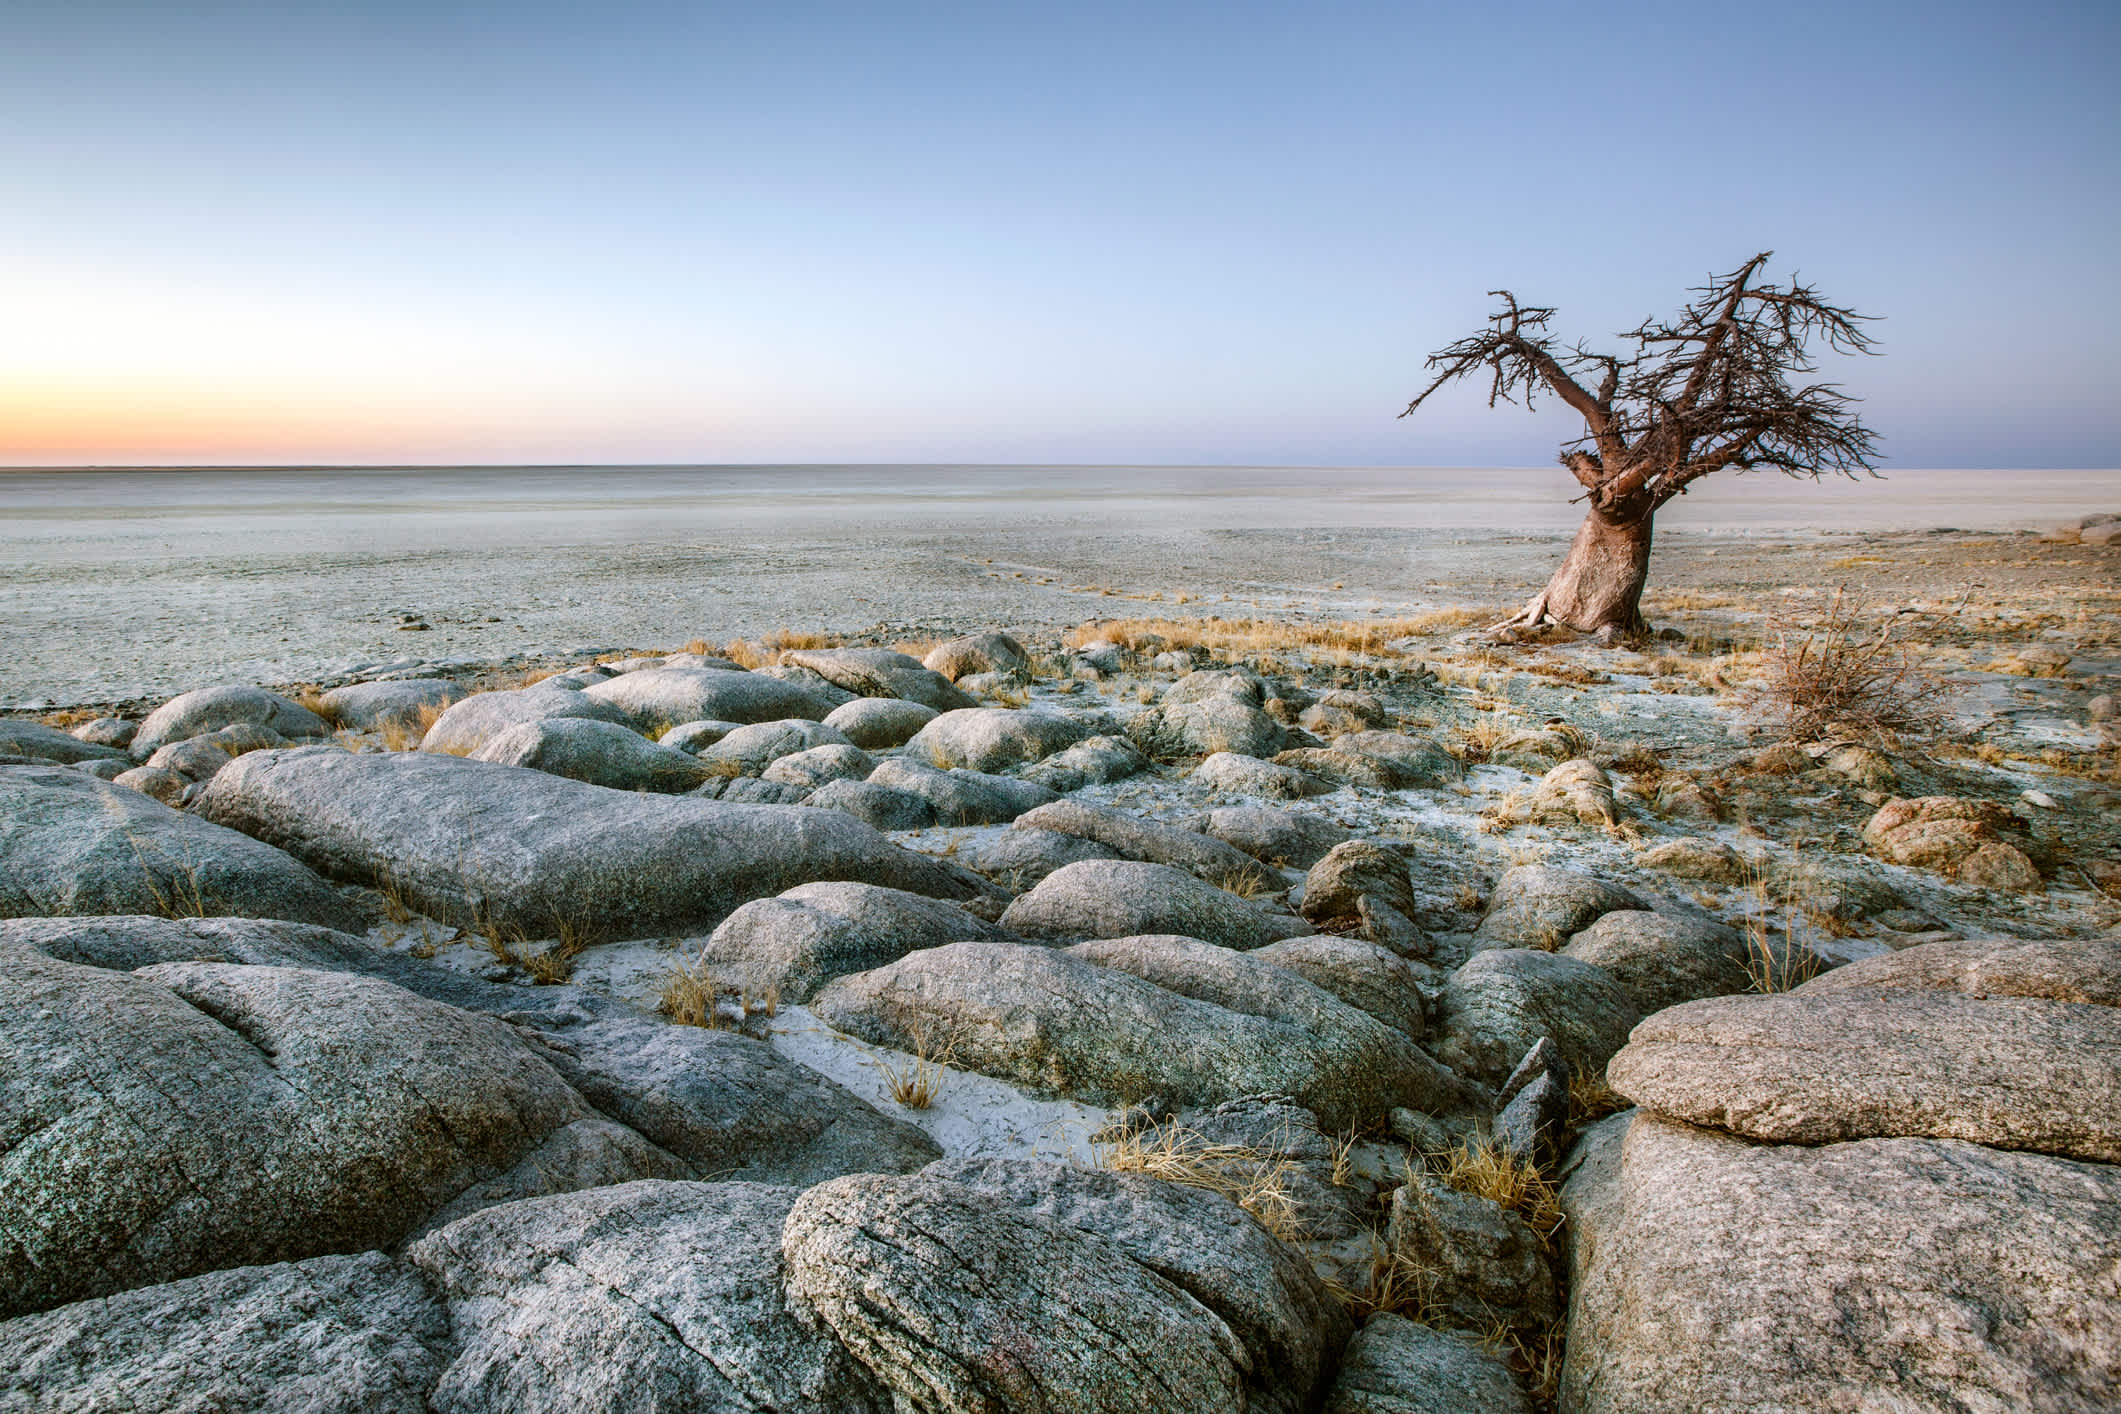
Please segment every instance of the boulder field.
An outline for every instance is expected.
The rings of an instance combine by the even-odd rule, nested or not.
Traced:
[[[319,691],[213,686],[131,716],[0,721],[0,1410],[840,1411],[844,1414],[1305,1414],[2108,1409],[2121,1407],[2121,961],[2082,831],[1979,788],[1869,742],[1605,745],[1522,686],[1526,720],[1498,728],[1497,680],[1329,662],[1280,670],[1116,628],[1051,644],[990,630],[935,643],[631,655],[526,681],[437,664]],[[1685,715],[1688,700],[1602,647],[1593,677]],[[1831,849],[1803,834],[1847,794]]]

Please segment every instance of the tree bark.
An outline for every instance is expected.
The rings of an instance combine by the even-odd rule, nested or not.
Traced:
[[[1526,607],[1498,628],[1535,627],[1551,622],[1605,638],[1637,635],[1647,630],[1638,605],[1646,581],[1652,541],[1653,508],[1637,503],[1607,511],[1593,506],[1579,529],[1566,558],[1545,587]]]

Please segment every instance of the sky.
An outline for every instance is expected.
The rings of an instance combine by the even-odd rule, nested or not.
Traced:
[[[1889,466],[2120,466],[2121,6],[2105,3],[1521,4],[981,3],[212,3],[0,0],[0,464],[966,462],[1541,466],[1578,429],[1562,409],[1490,411],[1470,387],[1399,421],[1429,351],[1482,326],[1497,287],[1560,309],[1556,332],[1605,341],[1763,248],[1837,301],[1878,316],[1879,357],[1826,362],[1881,436]]]

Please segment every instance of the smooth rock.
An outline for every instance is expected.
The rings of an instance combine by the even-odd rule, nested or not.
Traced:
[[[451,1340],[449,1317],[416,1271],[380,1251],[215,1272],[89,1300],[0,1323],[0,1407],[27,1414],[67,1411],[169,1411],[173,1414],[431,1414],[426,1396],[443,1370]]]
[[[130,746],[135,759],[144,761],[156,748],[237,723],[266,727],[286,738],[329,737],[332,726],[314,713],[287,698],[254,686],[222,686],[187,692],[160,706],[141,723]]]
[[[625,712],[633,725],[643,729],[699,720],[722,720],[750,724],[790,719],[821,720],[834,705],[801,687],[765,674],[709,668],[660,668],[625,674],[584,690],[583,697]]]
[[[1648,906],[1628,889],[1575,871],[1538,864],[1513,867],[1501,877],[1491,896],[1487,912],[1475,934],[1476,947],[1529,947],[1558,950],[1571,935],[1584,929],[1606,913],[1621,909],[1642,910]]]
[[[915,830],[925,828],[935,822],[935,808],[925,796],[867,780],[837,779],[816,788],[802,802],[807,807],[839,810],[879,830]],[[969,858],[964,861],[971,867],[980,867]]]
[[[1561,954],[1598,966],[1615,977],[1644,1016],[1690,1001],[1748,991],[1752,986],[1749,945],[1745,935],[1721,924],[1677,915],[1625,909],[1606,913],[1562,947]],[[1826,963],[1802,944],[1776,945],[1777,966],[1802,973],[1819,971]]]
[[[757,723],[739,727],[696,752],[701,761],[726,767],[744,775],[759,775],[770,763],[783,757],[827,745],[849,745],[845,737],[835,729],[819,721],[803,719],[784,719]]]
[[[1613,1120],[1627,1126],[1618,1164],[1586,1164],[1564,1189],[1576,1271],[1559,1407],[1577,1414],[1686,1414],[1731,1410],[2005,1410],[2060,1414],[2121,1406],[2121,1298],[2112,1275],[2121,1265],[2121,1170],[1939,1139],[1880,1139],[1818,1147],[1764,1146],[1640,1114]]]
[[[884,750],[902,746],[939,715],[937,711],[920,703],[890,698],[857,698],[834,708],[825,718],[825,724],[837,730],[851,743],[868,750]]]
[[[695,789],[713,773],[688,752],[650,742],[629,727],[592,719],[562,718],[514,725],[490,737],[469,759],[530,769],[614,789],[676,794]]]
[[[79,741],[95,746],[122,749],[129,745],[138,729],[138,723],[123,718],[113,717],[101,717],[71,728],[68,733]]]
[[[870,782],[921,796],[932,805],[937,823],[949,826],[1008,823],[1027,811],[1057,799],[1057,793],[1034,782],[968,770],[941,770],[907,758],[893,758],[882,761],[868,778]]]
[[[1248,956],[1295,974],[1419,1042],[1427,1028],[1423,989],[1429,971],[1376,943],[1345,935],[1323,935],[1282,940],[1252,951]]]
[[[207,963],[162,964],[129,974],[70,964],[14,943],[0,969],[0,1007],[12,1020],[0,1034],[0,1078],[5,1076],[9,1179],[0,1192],[0,1314],[11,1315],[220,1268],[391,1245],[450,1205],[672,1171],[678,1163],[632,1132],[601,1118],[507,1026],[354,974]]]
[[[1043,759],[1082,740],[1088,733],[1083,723],[1074,718],[1043,711],[970,707],[944,713],[921,728],[906,744],[909,754],[940,769],[966,769],[989,774]]]
[[[1064,866],[1088,860],[1112,860],[1120,857],[1111,847],[1081,837],[1044,830],[1019,830],[1012,828],[987,841],[974,843],[957,857],[971,868],[1013,890],[1026,890]]]
[[[703,720],[678,724],[657,737],[657,744],[695,755],[712,746],[744,726],[740,723],[712,720]]]
[[[1325,856],[1334,846],[1352,837],[1349,829],[1327,819],[1261,806],[1228,806],[1212,809],[1203,816],[1182,821],[1183,826],[1225,841],[1273,867],[1308,869]]]
[[[1848,990],[1716,998],[1669,1009],[1645,1020],[1608,1067],[1609,1084],[1628,1099],[1674,1118],[1771,1142],[1818,1144],[1874,1137],[1937,1137],[2112,1163],[2121,1160],[2121,1008],[2025,997],[1976,998],[1961,991],[1934,987],[1919,991]]]
[[[1125,1105],[1155,1094],[1179,1105],[1205,1105],[1259,1093],[1301,1094],[1326,1124],[1340,1127],[1379,1117],[1394,1105],[1436,1103],[1440,1072],[1412,1058],[1421,1054],[1405,1038],[1321,994],[1333,1024],[1321,1035],[1282,1015],[1262,1016],[1232,1010],[1060,951],[1020,944],[965,942],[916,952],[886,967],[835,979],[817,994],[811,1009],[828,1024],[876,1044],[950,1052],[952,1065],[1003,1078],[1031,1092]],[[1306,986],[1290,974],[1274,973],[1297,989]]]
[[[1435,1330],[1388,1311],[1372,1314],[1345,1350],[1338,1376],[1325,1405],[1324,1414],[1532,1414],[1532,1407],[1506,1366],[1471,1337]]]
[[[1004,928],[1026,937],[1058,939],[1113,938],[1155,933],[1174,933],[1241,950],[1312,932],[1309,924],[1290,915],[1272,914],[1174,867],[1140,862],[1091,860],[1067,865],[1048,875],[1011,905],[1001,921]]]
[[[1113,809],[1070,800],[1049,803],[1018,817],[1011,828],[1043,830],[1093,840],[1108,847],[1121,858],[1182,868],[1207,881],[1218,882],[1262,873],[1250,855],[1220,840]]]
[[[2027,997],[2121,1008],[2121,941],[2110,939],[2019,940],[2005,939],[1933,942],[1861,960],[1816,977],[1795,990],[1795,995],[1812,996],[1839,991],[1951,989],[1978,997]]]
[[[387,726],[410,728],[418,724],[423,709],[443,710],[468,695],[465,687],[451,679],[402,679],[344,685],[323,694],[321,701],[329,720],[342,727],[364,730],[377,730]]]
[[[1165,704],[1140,712],[1128,720],[1125,732],[1149,756],[1161,759],[1211,755],[1226,752],[1255,757],[1272,757],[1286,743],[1287,728],[1259,707],[1234,696],[1215,695],[1193,700],[1172,701],[1167,693]]]
[[[877,762],[868,753],[850,744],[826,744],[779,757],[765,768],[761,779],[813,791],[822,785],[843,780],[856,783],[864,783]]]
[[[553,719],[593,719],[632,728],[634,719],[616,707],[588,696],[585,692],[538,686],[517,691],[475,693],[449,706],[421,738],[420,751],[467,757],[503,731],[515,726]]]
[[[931,649],[922,661],[923,666],[955,682],[968,675],[987,673],[1023,674],[1030,666],[1029,656],[1016,638],[998,631],[987,631],[950,640]]]
[[[1459,778],[1464,772],[1458,762],[1435,743],[1394,732],[1369,730],[1349,733],[1332,739],[1331,748],[1337,752],[1357,754],[1382,763],[1389,769],[1394,783],[1390,789],[1439,788]]]
[[[814,671],[837,686],[865,697],[891,697],[919,702],[942,712],[974,706],[973,699],[955,688],[947,677],[923,666],[916,658],[890,650],[871,648],[846,648],[818,650],[794,650],[783,654],[785,663]]]
[[[1192,778],[1215,792],[1271,799],[1294,800],[1325,793],[1332,789],[1331,783],[1291,766],[1226,751],[1210,754],[1190,773]]]
[[[1452,1190],[1423,1172],[1409,1169],[1409,1181],[1391,1194],[1386,1229],[1387,1245],[1421,1272],[1429,1298],[1466,1323],[1484,1322],[1500,1316],[1516,1316],[1534,1322],[1551,1320],[1561,1312],[1556,1285],[1538,1239],[1520,1218],[1492,1200]]]
[[[116,742],[100,745],[33,721],[0,718],[0,755],[8,755],[65,765],[94,760],[130,760]]]
[[[408,1247],[407,1259],[427,1272],[450,1305],[458,1349],[434,1390],[434,1407],[445,1414],[510,1414],[525,1410],[831,1410],[854,1414],[885,1414],[890,1402],[830,1335],[791,1313],[782,1291],[781,1227],[800,1190],[761,1184],[643,1181],[490,1208],[427,1235]]]
[[[76,769],[53,766],[0,768],[0,917],[100,914],[229,914],[287,919],[358,931],[366,928],[364,913],[296,859],[254,839],[174,809],[124,785],[103,782]]]
[[[1576,959],[1536,950],[1511,948],[1478,952],[1450,977],[1432,1017],[1428,1047],[1432,1055],[1461,1074],[1492,1084],[1505,1079],[1518,1060],[1543,1037],[1552,1037],[1571,1067],[1597,1074],[1624,1044],[1640,1016],[1623,986],[1602,969]]]
[[[784,1002],[803,1003],[833,977],[884,965],[914,951],[958,941],[995,939],[1003,936],[994,926],[949,903],[906,892],[857,883],[827,882],[799,886],[775,898],[754,900],[735,911],[712,934],[699,956],[717,980],[761,996],[774,991]]]
[[[1286,1282],[1297,1281],[1294,1267],[1261,1254],[1240,1211],[1218,1224],[1193,1195],[1094,1173],[1053,1180],[1068,1209],[1048,1214],[1017,1196],[925,1174],[903,1178],[857,1176],[822,1185],[798,1199],[782,1232],[788,1291],[909,1407],[951,1411],[1066,1410],[1073,1414],[1205,1414],[1251,1410],[1296,1414],[1315,1403],[1326,1362],[1296,1359],[1304,1345],[1323,1346],[1323,1330],[1301,1339],[1305,1310],[1275,1311],[1276,1324],[1263,1330],[1238,1311],[1245,1300],[1201,1269],[1219,1255],[1224,1270],[1250,1275],[1264,1267]],[[1172,1251],[1203,1241],[1215,1245],[1179,1260]],[[1159,1223],[1159,1208],[1177,1208],[1181,1219]],[[1316,1324],[1331,1328],[1322,1302]]]
[[[1643,866],[1679,877],[1723,884],[1734,884],[1742,881],[1745,874],[1745,863],[1735,850],[1717,840],[1688,837],[1669,841],[1645,851],[1639,858]]]
[[[361,754],[313,750],[253,753],[231,764],[208,786],[198,814],[281,846],[330,876],[374,885],[388,878],[412,906],[433,918],[470,926],[484,918],[534,937],[556,937],[559,926],[589,920],[608,934],[622,937],[709,929],[743,902],[817,879],[852,878],[944,897],[971,897],[979,888],[966,872],[894,846],[863,824],[834,811],[734,805],[700,799],[619,792],[530,770],[417,753]]]

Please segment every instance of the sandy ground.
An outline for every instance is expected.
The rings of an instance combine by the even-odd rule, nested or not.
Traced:
[[[1394,616],[1454,605],[1509,606],[1530,596],[1559,558],[1577,514],[1552,473],[1253,469],[981,469],[851,468],[782,485],[764,475],[644,472],[625,477],[489,472],[120,473],[0,476],[0,710],[143,703],[214,682],[337,682],[391,665],[440,664],[446,672],[523,656],[659,649],[788,629],[920,638],[995,624],[1029,632],[1141,613]],[[1787,590],[1848,583],[1893,599],[2001,611],[2046,603],[2070,613],[2093,603],[2081,593],[2114,584],[2121,551],[2037,544],[2024,530],[2121,503],[2121,476],[2099,473],[1950,473],[1814,487],[1748,478],[1674,505],[1661,522],[1651,609],[1704,595],[1763,606]]]

